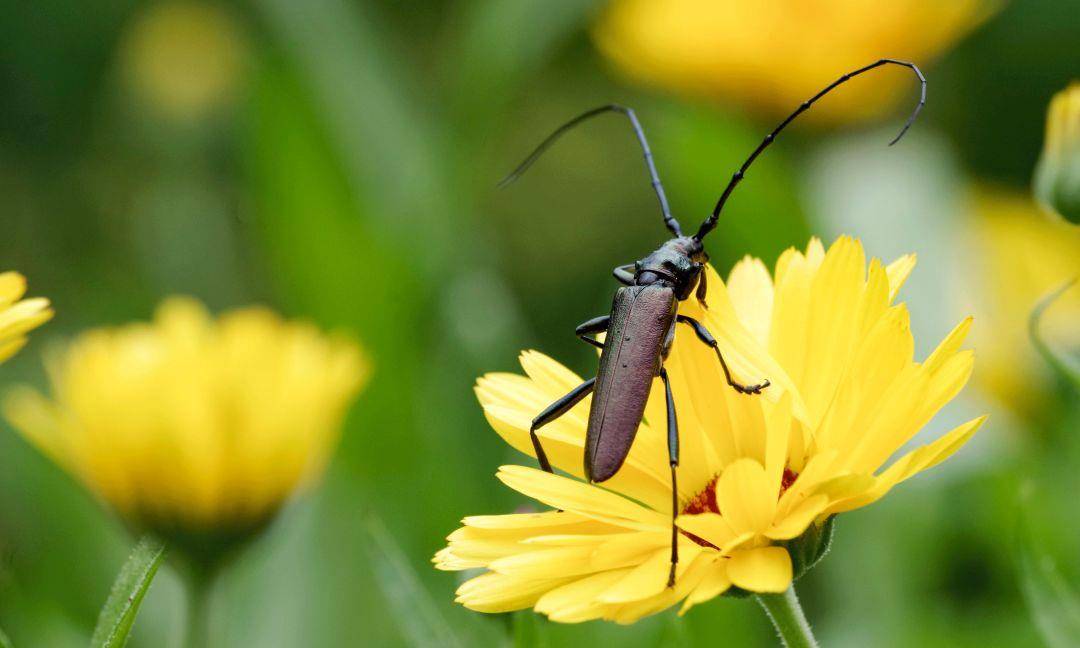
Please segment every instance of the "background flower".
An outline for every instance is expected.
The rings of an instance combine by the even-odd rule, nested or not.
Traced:
[[[164,535],[197,560],[209,560],[264,525],[292,493],[320,474],[334,446],[345,412],[367,376],[367,366],[355,344],[342,338],[324,336],[311,325],[286,322],[264,308],[234,310],[215,320],[193,299],[175,298],[162,304],[152,323],[88,331],[50,359],[51,398],[25,387],[7,396],[4,413],[26,438],[84,483],[136,527]]]
[[[1080,274],[1080,230],[1066,223],[1046,218],[1030,196],[987,186],[976,188],[971,199],[972,224],[962,250],[970,269],[958,277],[958,289],[981,322],[975,337],[982,357],[975,379],[1001,403],[1026,416],[1041,417],[1053,395],[1051,372],[1028,341],[1028,315],[1041,298]],[[1080,291],[1072,290],[1063,295],[1044,319],[1041,327],[1047,339],[1066,350],[1080,348]]]
[[[237,20],[225,6],[212,2],[174,0],[147,6],[128,29],[121,45],[123,73],[129,86],[139,100],[146,102],[153,110],[166,117],[177,119],[197,119],[234,101],[240,89],[245,47]]]
[[[789,0],[767,0],[750,5],[693,0],[654,2],[647,0],[615,0],[593,31],[598,47],[624,72],[636,79],[689,94],[757,106],[772,114],[785,115],[842,73],[884,57],[916,61],[925,66],[992,13],[997,3],[973,0],[943,3],[907,0],[883,6],[849,0],[805,3]],[[862,79],[807,113],[810,121],[860,120],[872,117],[895,103],[911,86],[905,75],[886,73]]]
[[[1074,224],[1080,223],[1080,82],[1073,81],[1069,87],[1055,94],[1048,109],[1044,147],[1035,175],[1035,190],[1040,202]]]
[[[26,279],[20,274],[11,271],[0,273],[0,363],[8,359],[20,350],[27,343],[26,333],[52,318],[53,312],[49,307],[49,301],[44,298],[21,299],[26,291]]]

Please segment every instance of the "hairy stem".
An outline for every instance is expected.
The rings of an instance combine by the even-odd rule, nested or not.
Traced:
[[[792,585],[783,594],[757,594],[756,598],[768,615],[779,635],[784,645],[788,648],[817,648],[817,644]]]

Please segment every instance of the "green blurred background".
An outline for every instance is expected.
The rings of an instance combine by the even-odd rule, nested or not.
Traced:
[[[703,102],[630,83],[597,52],[588,33],[605,3],[578,0],[340,1],[159,2],[3,2],[0,47],[0,266],[27,274],[33,295],[50,296],[58,314],[2,372],[3,383],[43,382],[41,350],[90,326],[147,318],[163,295],[192,293],[216,309],[256,302],[326,325],[355,331],[374,357],[375,378],[352,411],[337,457],[319,489],[301,498],[224,574],[216,595],[216,630],[222,646],[441,645],[497,645],[510,637],[513,620],[471,613],[452,604],[458,575],[431,570],[429,559],[464,514],[510,512],[522,501],[492,477],[499,464],[521,460],[487,426],[470,390],[476,375],[515,368],[518,349],[538,348],[585,374],[595,356],[571,334],[574,325],[607,309],[613,287],[609,269],[642,256],[665,237],[635,142],[616,118],[575,131],[515,187],[497,192],[493,185],[553,126],[588,107],[614,101],[635,107],[647,130],[676,215],[692,223],[708,211],[730,174],[775,119],[736,102]],[[975,382],[928,435],[974,412],[991,411],[991,422],[959,457],[872,507],[842,517],[829,559],[801,582],[801,594],[820,640],[827,646],[1040,645],[1021,588],[1019,537],[1030,532],[1072,577],[1080,573],[1078,398],[1026,349],[1022,322],[1045,285],[1002,302],[991,277],[1016,261],[979,247],[983,215],[970,199],[989,183],[1025,197],[1041,144],[1046,103],[1080,71],[1080,4],[1074,0],[1013,1],[928,66],[929,106],[904,142],[884,146],[908,109],[903,102],[882,123],[794,129],[762,159],[732,200],[708,250],[722,272],[746,252],[772,263],[783,248],[843,232],[860,237],[875,257],[918,251],[921,263],[902,295],[912,306],[918,353],[925,354],[965,312],[997,312],[977,342],[998,365],[1021,372],[1022,395]],[[0,422],[0,624],[18,646],[84,646],[110,583],[133,542],[119,522],[65,474]],[[724,598],[696,608],[680,622],[670,611],[626,629],[600,622],[565,628],[535,621],[543,645],[773,645],[772,629],[753,602]],[[147,599],[131,645],[172,646],[184,623],[180,581],[165,569]],[[1076,343],[1077,320],[1066,316],[1055,328]],[[384,524],[390,535],[374,541],[371,524]],[[823,70],[821,86],[846,69]],[[891,52],[871,52],[853,68]]]

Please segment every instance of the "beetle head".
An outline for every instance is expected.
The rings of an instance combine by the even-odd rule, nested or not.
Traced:
[[[658,249],[635,264],[635,284],[640,285],[647,285],[655,283],[663,283],[669,285],[674,289],[679,300],[685,300],[692,293],[698,282],[699,277],[708,258],[700,241],[691,237],[677,237],[666,242]]]

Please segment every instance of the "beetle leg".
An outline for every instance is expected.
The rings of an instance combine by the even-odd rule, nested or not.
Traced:
[[[630,286],[634,284],[634,273],[631,271],[635,268],[635,264],[628,264],[619,266],[613,269],[613,275],[619,282],[625,285]]]
[[[669,461],[671,474],[672,494],[671,558],[669,576],[667,586],[670,588],[674,586],[678,561],[678,530],[676,526],[676,521],[679,511],[678,501],[677,470],[679,462],[679,436],[675,405],[668,375],[665,368],[661,367],[659,374],[663,382],[666,396],[667,415]]]
[[[696,297],[704,309],[708,309],[708,306],[706,302],[707,288],[707,283],[706,278],[707,274],[704,267],[700,270],[696,293]]]
[[[579,325],[575,331],[576,335],[583,341],[599,348],[604,348],[604,343],[587,336],[594,334],[607,331],[610,319],[610,315],[603,315],[591,319]]]
[[[763,383],[750,385],[743,385],[734,381],[731,375],[729,368],[720,351],[716,340],[700,322],[690,317],[681,314],[677,316],[677,321],[691,326],[700,340],[714,350],[722,367],[727,383],[738,392],[746,394],[758,394],[770,385],[770,381],[766,379]]]
[[[554,472],[538,437],[536,430],[566,413],[573,407],[593,391],[596,378],[591,378],[551,404],[533,419],[530,428],[530,437],[541,469],[550,473]]]

